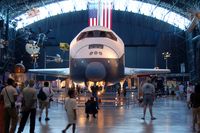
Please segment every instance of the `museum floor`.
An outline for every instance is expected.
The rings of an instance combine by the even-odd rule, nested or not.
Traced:
[[[185,101],[180,101],[169,97],[167,98],[159,98],[155,101],[154,110],[155,117],[158,119],[151,121],[150,119],[149,112],[147,112],[147,116],[145,121],[141,119],[143,110],[137,103],[132,103],[127,105],[119,106],[109,105],[111,106],[100,106],[100,110],[96,119],[91,116],[88,120],[85,115],[83,106],[78,106],[78,117],[77,128],[76,133],[193,133],[191,126],[192,118],[191,111],[187,107]],[[62,129],[67,125],[67,119],[66,114],[61,103],[53,102],[51,106],[49,115],[50,117],[50,121],[46,122],[43,117],[41,122],[38,121],[38,117],[37,115],[36,128],[35,133],[60,133]],[[24,133],[28,133],[29,129],[29,123],[27,123],[25,128]],[[71,128],[66,132],[71,133]]]

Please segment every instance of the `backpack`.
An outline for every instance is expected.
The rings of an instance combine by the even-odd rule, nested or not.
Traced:
[[[41,88],[37,96],[38,99],[44,101],[48,98],[47,97],[45,93],[43,92],[42,88]]]

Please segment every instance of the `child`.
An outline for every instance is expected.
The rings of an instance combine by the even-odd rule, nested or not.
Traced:
[[[64,130],[62,130],[62,133],[65,133],[68,128],[72,125],[73,126],[72,128],[72,132],[75,133],[76,124],[76,120],[77,116],[76,111],[77,106],[75,96],[75,91],[73,90],[69,90],[68,92],[69,98],[65,99],[65,109],[67,113],[68,119],[68,124]]]

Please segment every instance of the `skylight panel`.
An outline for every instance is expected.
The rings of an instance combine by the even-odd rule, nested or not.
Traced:
[[[152,9],[156,6],[151,5],[153,4],[143,3],[141,7],[140,6],[140,10],[141,14],[143,14],[147,16],[151,16],[152,14]]]
[[[126,11],[141,14],[155,18],[163,21],[173,25],[180,28],[180,29],[185,30],[188,26],[190,22],[188,19],[176,13],[162,7],[148,3],[142,2],[143,1],[129,0],[109,0],[113,2],[114,10]],[[13,19],[12,21],[17,20],[19,20],[16,28],[17,29],[21,28],[40,20],[63,13],[73,12],[74,11],[87,10],[87,5],[89,0],[66,0],[62,1],[50,4],[37,8],[36,9],[36,14],[30,17],[30,13],[28,14],[27,12]]]
[[[88,4],[87,0],[74,0],[75,10],[78,11],[83,10],[87,10],[87,4]]]
[[[137,13],[139,12],[140,6],[138,2],[139,1],[130,1],[130,2],[127,6],[127,11]]]
[[[61,14],[61,9],[59,5],[60,4],[54,3],[52,4],[46,5],[45,7],[48,12],[48,13],[50,16],[54,16],[60,14]]]
[[[60,8],[62,9],[63,13],[71,12],[74,11],[74,7],[73,0],[69,0],[67,1],[63,1],[59,2]]]
[[[41,13],[37,16],[40,20],[43,19],[47,18],[51,16],[49,11],[48,10],[50,9],[46,8],[46,6],[43,7],[39,8],[40,12]]]
[[[117,10],[125,11],[127,4],[126,5],[127,1],[128,0],[116,0],[112,3],[114,4],[114,9]]]

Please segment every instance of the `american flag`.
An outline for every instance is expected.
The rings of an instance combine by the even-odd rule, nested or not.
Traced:
[[[89,3],[89,18],[88,23],[89,21],[89,26],[95,26],[99,24],[97,23],[98,21],[97,22],[98,16],[97,12],[98,8],[98,3],[94,3],[96,2],[92,3]]]
[[[95,26],[97,25],[106,27],[110,29],[112,28],[112,2],[108,1],[110,2],[103,0],[97,0],[99,1],[90,2],[88,3],[89,11],[89,21],[88,19],[89,26]]]

